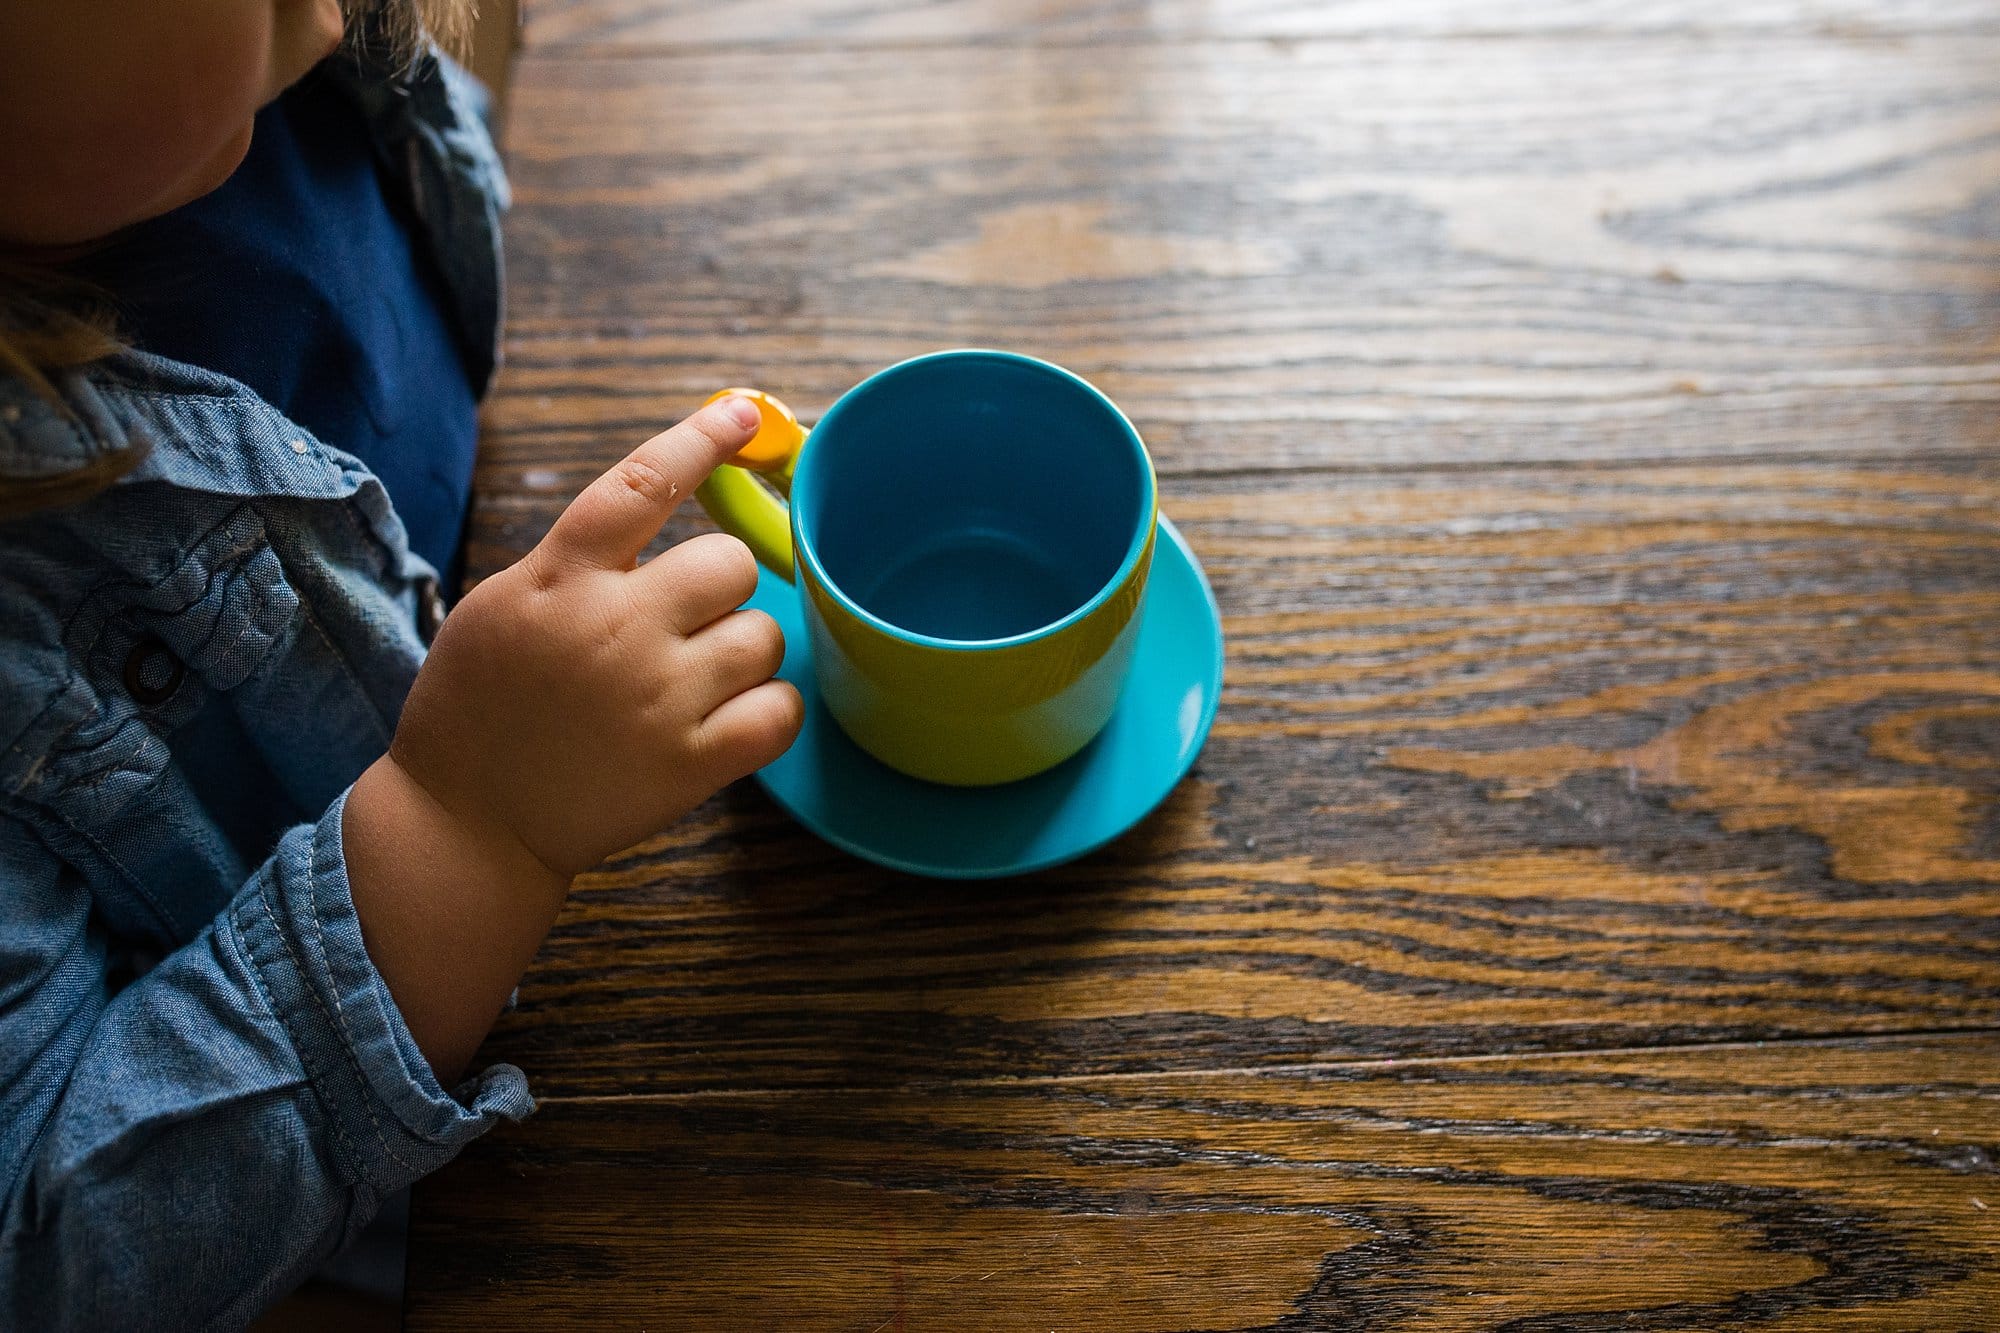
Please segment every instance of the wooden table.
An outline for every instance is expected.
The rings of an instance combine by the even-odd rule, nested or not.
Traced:
[[[722,384],[758,383],[812,417],[871,369],[940,345],[1002,345],[1064,362],[1125,405],[1156,453],[1166,504],[1207,563],[1231,636],[1223,712],[1198,768],[1157,816],[1104,854],[1027,880],[955,887],[879,872],[801,833],[747,783],[584,880],[488,1049],[530,1072],[540,1114],[481,1143],[418,1192],[407,1311],[410,1329],[1668,1329],[2000,1328],[2000,4],[1990,0],[1348,0],[709,0],[540,0],[529,11],[506,139],[514,175],[508,363],[490,413],[475,521],[474,572],[517,559],[590,475]]]

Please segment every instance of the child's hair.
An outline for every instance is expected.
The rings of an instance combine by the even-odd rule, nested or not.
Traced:
[[[60,407],[50,376],[100,359],[121,347],[109,308],[99,293],[52,267],[0,247],[0,378],[15,377]],[[464,53],[477,7],[477,0],[341,0],[350,42],[400,62],[414,57],[428,39],[455,53]],[[135,465],[144,454],[142,445],[99,458],[86,467],[49,480],[0,478],[0,519],[89,497]]]
[[[347,15],[350,36],[365,28],[371,29],[376,39],[385,42],[394,56],[404,60],[416,54],[427,37],[455,56],[464,57],[478,9],[478,0],[340,0]]]

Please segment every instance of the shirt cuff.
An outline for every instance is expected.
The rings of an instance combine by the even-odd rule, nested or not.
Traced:
[[[228,922],[259,977],[271,1007],[287,1031],[331,1124],[332,1148],[354,1182],[388,1195],[447,1163],[461,1148],[501,1120],[519,1121],[535,1109],[524,1074],[511,1064],[494,1064],[447,1093],[418,1049],[366,949],[352,902],[342,848],[343,793],[316,825],[295,827],[233,903]]]

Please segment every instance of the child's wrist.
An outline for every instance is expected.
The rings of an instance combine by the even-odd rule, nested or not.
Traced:
[[[410,832],[420,832],[428,857],[451,856],[462,864],[474,866],[526,894],[545,893],[557,902],[568,893],[573,876],[548,865],[530,846],[498,820],[482,817],[475,811],[444,799],[396,758],[393,750],[376,761],[357,783],[374,782],[382,799],[397,804],[410,820]]]
[[[343,858],[364,944],[422,1053],[447,1087],[467,1065],[555,919],[570,883],[499,825],[485,826],[450,809],[398,762],[386,755],[363,772],[347,795],[342,824]]]

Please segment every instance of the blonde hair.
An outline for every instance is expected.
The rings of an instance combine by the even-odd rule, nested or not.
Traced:
[[[398,62],[413,58],[429,39],[459,59],[466,56],[478,10],[478,0],[340,0],[347,15],[350,40],[372,29],[373,37],[384,44]]]
[[[93,363],[122,348],[109,307],[100,293],[53,267],[0,249],[0,378],[15,377],[61,410],[67,411],[51,377]],[[430,40],[457,56],[466,52],[479,0],[342,0],[350,47],[400,66],[414,59]],[[89,497],[135,466],[145,454],[143,444],[102,456],[84,467],[51,479],[0,478],[0,519]]]

